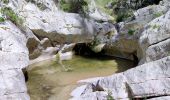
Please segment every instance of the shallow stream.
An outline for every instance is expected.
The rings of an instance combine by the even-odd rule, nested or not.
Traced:
[[[70,98],[70,94],[73,89],[77,86],[77,81],[89,78],[104,76],[111,75],[111,74],[124,71],[130,68],[132,68],[133,64],[133,62],[131,61],[109,57],[88,57],[74,56],[72,60],[67,61],[63,61],[63,64],[71,69],[71,71],[65,72],[60,65],[56,63],[55,59],[40,62],[35,64],[30,65],[29,69],[28,70],[29,79],[27,83],[28,91],[29,94],[31,98],[31,100],[67,100]]]

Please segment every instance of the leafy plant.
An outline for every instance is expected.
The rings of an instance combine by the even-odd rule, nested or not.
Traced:
[[[130,35],[134,35],[135,31],[136,30],[130,29],[128,31],[129,36]]]
[[[9,2],[9,0],[2,0],[3,3],[8,4]]]
[[[132,13],[128,12],[123,12],[125,13],[120,12],[117,14],[116,21],[117,22],[121,22],[132,16]]]
[[[95,37],[93,41],[88,45],[92,48],[100,44],[100,39],[97,37]]]
[[[157,29],[161,27],[160,25],[156,25],[156,24],[152,26],[153,29]]]
[[[108,100],[114,100],[112,96],[111,97],[112,93],[110,92],[108,92],[107,99]]]
[[[48,8],[47,6],[42,3],[37,3],[37,7],[41,10],[44,10]]]
[[[26,2],[30,2],[35,4],[37,2],[34,0],[25,0]]]
[[[155,18],[159,17],[163,15],[163,12],[157,12],[159,13],[155,13],[154,16]]]
[[[23,23],[23,19],[18,16],[10,7],[3,7],[5,8],[1,8],[0,11],[3,15],[5,15],[7,20],[11,20],[14,24],[18,25],[22,25]],[[3,20],[3,19],[2,18],[2,20]]]
[[[0,17],[0,23],[5,21],[6,20],[2,17]]]
[[[96,3],[98,8],[104,12],[112,16],[113,16],[113,9],[111,8],[106,7],[107,4],[111,2],[111,5],[114,6],[116,4],[117,0],[95,0]]]
[[[64,0],[60,0],[59,4],[60,2],[60,8],[64,11],[74,13],[84,13],[84,12],[87,8],[88,3],[84,0],[70,0],[68,1]]]

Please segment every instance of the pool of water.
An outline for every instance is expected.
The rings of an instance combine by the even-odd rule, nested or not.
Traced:
[[[62,67],[53,59],[45,61],[30,65],[28,69],[28,73],[29,79],[27,83],[28,91],[29,94],[31,98],[31,100],[67,100],[70,98],[70,94],[73,89],[77,86],[77,81],[88,78],[111,75],[111,74],[121,72],[133,67],[133,63],[134,62],[125,60],[112,58],[113,57],[95,57],[97,58],[88,57],[74,56],[72,60],[66,61],[62,61],[65,66],[70,68],[71,70],[67,72],[63,71]]]

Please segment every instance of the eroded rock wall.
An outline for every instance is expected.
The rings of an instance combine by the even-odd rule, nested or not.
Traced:
[[[0,24],[0,43],[1,47],[0,52],[0,90],[0,99],[3,100],[29,100],[29,95],[27,94],[27,90],[24,77],[22,70],[22,69],[27,67],[29,63],[28,53],[28,49],[26,48],[26,44],[27,40],[26,37],[15,25],[8,21],[5,22]]]
[[[165,12],[161,14],[161,15],[154,18],[152,16],[152,18],[148,20],[144,20],[142,16],[143,13],[136,15],[136,19],[127,22],[119,23],[120,28],[119,26],[118,34],[115,38],[117,39],[111,43],[117,49],[123,51],[135,49],[138,51],[139,48],[140,52],[141,53],[138,52],[140,59],[139,65],[134,68],[133,68],[121,73],[111,75],[111,76],[99,78],[95,80],[95,78],[92,82],[91,80],[84,80],[83,82],[87,83],[75,91],[79,90],[79,94],[73,94],[75,93],[73,90],[72,97],[73,95],[73,100],[86,100],[86,98],[92,98],[92,100],[107,100],[110,96],[114,99],[117,100],[121,100],[142,99],[153,98],[150,100],[168,100],[170,94],[169,91],[169,70],[170,66],[169,47],[169,34],[170,34],[168,25],[170,20],[169,17],[169,6],[169,1],[165,0],[158,5],[153,5],[156,7],[162,6],[163,7]],[[118,45],[119,43],[121,44],[122,39],[126,41],[126,39],[134,41],[134,40],[137,42],[138,48],[133,48],[131,44],[128,46],[124,46]],[[128,34],[128,29],[131,28],[135,28],[134,34]],[[137,10],[137,12],[145,12],[145,10],[150,8],[151,6]],[[101,88],[104,90],[102,91],[96,90],[96,88]],[[149,15],[153,16],[153,13],[148,13],[147,17]],[[158,14],[160,9],[155,12],[158,12]],[[123,35],[119,33],[124,33]],[[146,12],[150,12],[148,10]],[[131,50],[129,53],[132,52]],[[126,42],[123,43],[126,44]],[[139,19],[141,18],[142,20]],[[144,22],[145,24],[142,23]]]

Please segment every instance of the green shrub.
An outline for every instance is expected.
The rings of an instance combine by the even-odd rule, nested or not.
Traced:
[[[113,100],[115,99],[111,96],[112,94],[113,93],[109,92],[108,91],[107,100]]]
[[[5,15],[7,20],[11,20],[14,24],[18,25],[22,25],[23,23],[22,17],[21,19],[10,7],[3,7],[5,8],[1,8],[0,11],[3,15]]]
[[[63,4],[61,7],[62,10],[67,12],[71,12],[73,10],[69,9],[72,7],[71,6],[70,4]]]
[[[159,17],[163,15],[163,12],[157,12],[159,13],[155,13],[154,16],[155,18]]]
[[[100,43],[101,40],[96,36],[95,36],[93,41],[89,44],[89,47],[93,48],[94,47],[100,44],[101,42]]]
[[[129,12],[130,13],[123,12],[125,13],[119,12],[121,13],[118,13],[116,18],[116,22],[121,22],[132,16],[133,15]]]
[[[0,23],[5,21],[6,20],[2,17],[0,17]]]
[[[129,36],[130,35],[134,35],[135,31],[136,30],[130,29],[128,31]]]
[[[41,10],[44,10],[48,8],[47,6],[42,3],[37,3],[37,7]]]
[[[3,3],[8,4],[9,2],[9,0],[2,0]]]
[[[159,25],[156,25],[156,24],[151,27],[154,29],[158,29],[162,26]]]
[[[59,4],[60,2],[60,7],[63,11],[67,12],[76,13],[84,13],[84,12],[87,8],[88,3],[84,0],[70,0],[66,2],[65,0],[60,0]]]
[[[37,2],[34,0],[25,0],[26,2],[30,2],[35,4]]]

